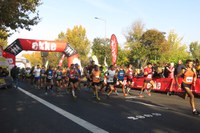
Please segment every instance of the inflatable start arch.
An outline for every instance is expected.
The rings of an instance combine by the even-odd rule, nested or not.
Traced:
[[[74,49],[68,44],[64,42],[59,41],[55,41],[39,40],[28,39],[24,39],[18,38],[20,39],[17,39],[4,50],[3,55],[4,57],[8,59],[9,64],[13,65],[14,67],[16,60],[15,56],[17,56],[20,52],[24,50],[27,51],[34,51],[51,52],[62,52],[67,58],[68,56],[68,66],[70,66],[73,61],[74,58],[78,58],[78,55],[75,49]]]

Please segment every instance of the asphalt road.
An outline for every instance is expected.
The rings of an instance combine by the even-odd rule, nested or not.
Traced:
[[[98,101],[92,97],[91,90],[83,89],[77,91],[77,99],[72,98],[70,94],[65,92],[55,93],[50,93],[46,96],[43,89],[39,90],[27,83],[20,83],[20,88],[2,89],[0,91],[0,133],[76,133],[99,132],[124,133],[198,133],[199,131],[200,116],[194,116],[192,115],[189,103],[189,98],[185,100],[176,95],[168,96],[166,94],[156,93],[153,92],[151,97],[150,97],[144,93],[145,97],[140,99],[138,96],[138,90],[131,90],[131,94],[125,98],[121,95],[121,91],[119,88],[119,95],[112,94],[108,99],[104,94],[100,94],[101,101]],[[195,102],[197,107],[200,111],[200,99],[196,97]]]

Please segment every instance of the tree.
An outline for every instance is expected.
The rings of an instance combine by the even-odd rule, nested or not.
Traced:
[[[125,36],[127,43],[128,44],[129,42],[133,43],[134,42],[139,42],[142,35],[143,35],[144,31],[144,25],[141,20],[137,20],[139,21],[135,21],[130,28],[130,29],[127,34],[126,36],[125,34]],[[128,45],[126,45],[128,46],[130,45]]]
[[[104,62],[104,61],[106,57],[106,60],[109,66],[111,63],[111,51],[110,44],[110,40],[108,39],[104,40],[106,39],[96,38],[93,40],[93,44],[91,48],[92,48],[92,54],[96,56],[97,56],[99,63],[100,64],[102,64],[103,66]]]
[[[140,40],[142,44],[143,47],[145,48],[147,60],[156,60],[156,58],[159,58],[163,52],[164,51],[163,46],[162,48],[164,41],[165,43],[165,37],[162,32],[159,31],[154,29],[150,29],[152,30],[147,30],[142,36]]]
[[[34,52],[31,54],[23,54],[23,58],[24,57],[31,62],[32,66],[35,66],[39,64],[40,65],[42,65],[42,61],[41,54],[40,52]]]
[[[182,44],[181,42],[183,38],[182,37],[178,37],[178,33],[177,35],[174,31],[170,31],[169,36],[168,34],[167,40],[165,44],[166,45],[163,45],[164,50],[161,55],[160,59],[159,59],[161,63],[178,62],[178,60],[183,60],[183,61],[187,59],[189,55],[187,51],[186,52],[187,48],[186,45]]]
[[[133,64],[133,65],[138,67],[139,66],[138,61],[139,63],[142,59],[143,61],[141,62],[144,62],[146,60],[145,49],[142,45],[140,39],[142,36],[144,32],[144,23],[143,25],[142,21],[138,20],[139,21],[134,22],[130,28],[130,29],[127,34],[126,36],[125,34],[126,41],[125,45],[126,53],[131,53],[127,57],[129,61],[129,63]]]
[[[67,29],[66,35],[64,32],[62,32],[59,34],[57,39],[55,40],[65,41],[71,45],[77,52],[79,55],[79,57],[83,65],[86,65],[88,62],[88,58],[87,56],[90,50],[90,43],[86,36],[86,32],[85,28],[84,28],[81,26],[74,26],[74,28],[72,29]]]
[[[194,59],[200,59],[200,44],[197,42],[191,42],[189,46],[190,52],[192,55]]]
[[[129,57],[130,53],[130,50],[122,49],[119,45],[118,47],[118,54],[117,63],[118,65],[125,64],[123,65],[128,65],[129,61],[128,55]]]
[[[1,0],[0,3],[0,30],[2,30],[8,32],[11,30],[23,29],[30,30],[30,26],[36,25],[40,20],[38,12],[36,8],[40,5],[41,5],[41,0]],[[1,36],[0,36],[1,39],[3,37]]]
[[[7,44],[7,37],[8,35],[6,31],[2,30],[0,30],[0,46],[4,48]]]

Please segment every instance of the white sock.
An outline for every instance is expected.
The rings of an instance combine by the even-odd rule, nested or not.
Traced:
[[[72,95],[75,96],[75,93],[73,89],[72,91]]]

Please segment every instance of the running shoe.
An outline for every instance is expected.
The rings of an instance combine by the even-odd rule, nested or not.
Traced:
[[[129,94],[124,94],[124,98],[125,97]]]
[[[129,94],[130,89],[128,86],[127,91]]]
[[[151,96],[151,93],[150,92],[146,93],[149,95],[147,96]]]
[[[115,94],[118,95],[120,94],[116,91]]]
[[[100,98],[99,97],[95,98],[99,101],[100,101]]]
[[[106,94],[106,98],[109,98],[109,96],[110,95]]]
[[[77,96],[75,95],[73,95],[73,98],[77,98]]]
[[[191,113],[194,115],[200,115],[200,113],[196,110]]]
[[[46,93],[45,91],[45,95],[48,95],[47,91]]]
[[[141,98],[145,97],[141,94],[139,94],[139,97]]]

